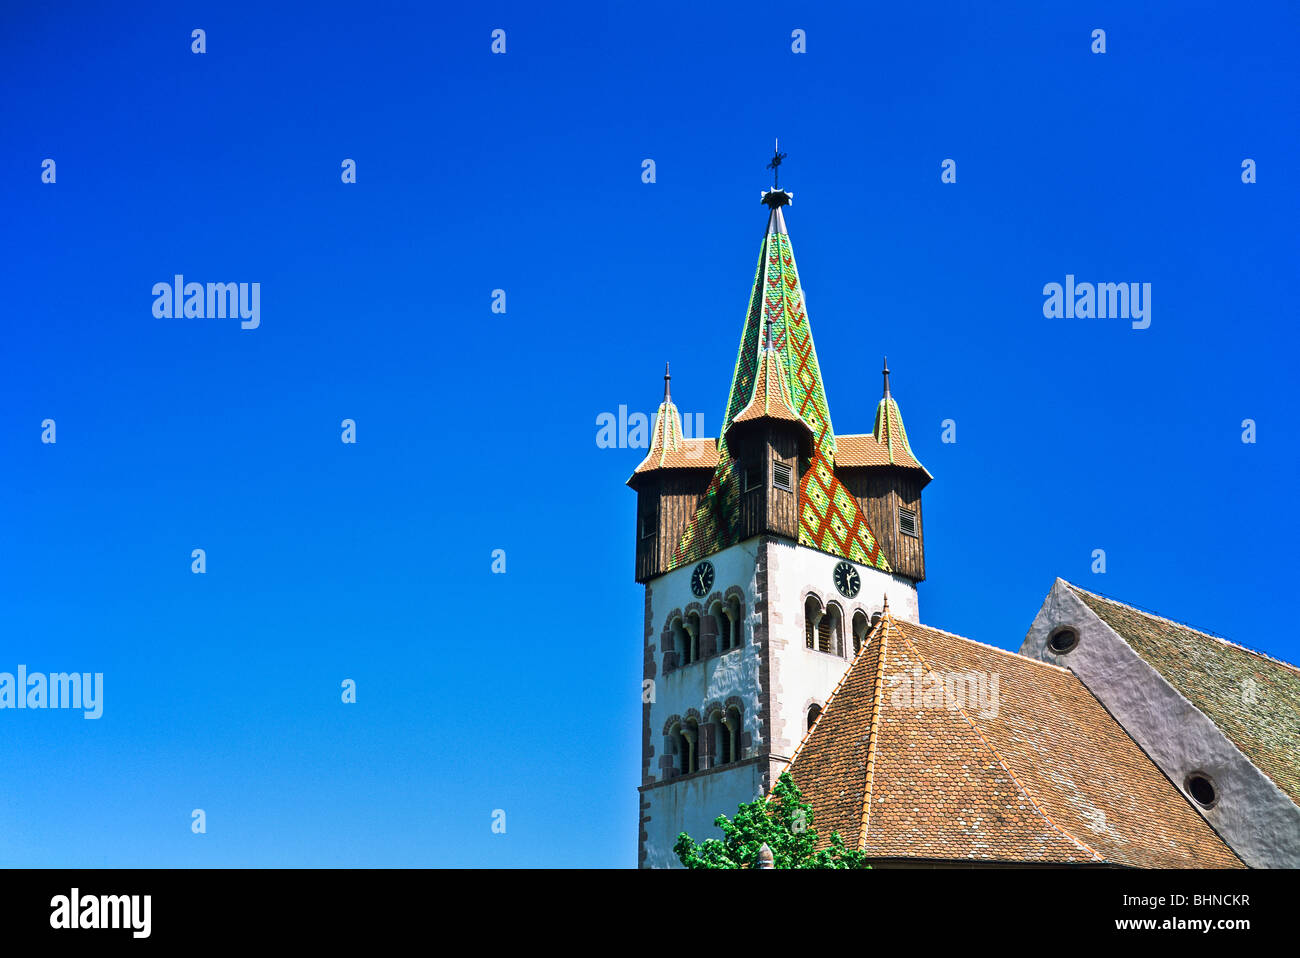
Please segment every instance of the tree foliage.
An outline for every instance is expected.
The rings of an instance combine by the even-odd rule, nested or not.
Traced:
[[[698,844],[685,832],[680,833],[673,849],[684,866],[690,869],[731,869],[757,866],[759,850],[765,842],[773,853],[775,868],[794,869],[850,869],[869,868],[865,853],[847,848],[838,832],[832,832],[830,846],[817,851],[818,834],[813,827],[814,813],[811,805],[803,801],[801,793],[788,772],[783,772],[768,799],[762,797],[740,805],[733,821],[723,814],[713,822],[723,833],[723,839],[708,839]]]

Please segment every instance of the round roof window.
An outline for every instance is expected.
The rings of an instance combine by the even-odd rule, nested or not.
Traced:
[[[1207,774],[1196,772],[1188,776],[1185,785],[1187,791],[1198,805],[1204,808],[1213,807],[1217,801],[1217,791],[1213,782]]]
[[[1048,647],[1054,653],[1059,655],[1067,653],[1076,647],[1079,640],[1078,633],[1072,628],[1067,627],[1058,629],[1052,633],[1048,640]]]

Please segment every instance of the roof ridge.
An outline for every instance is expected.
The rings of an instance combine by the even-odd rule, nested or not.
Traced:
[[[858,844],[858,851],[865,851],[870,822],[871,802],[874,783],[875,754],[878,735],[880,709],[883,696],[883,685],[885,662],[884,658],[889,631],[893,624],[893,616],[883,616],[879,624],[882,628],[878,646],[871,718],[869,725],[862,813]]]
[[[964,707],[954,699],[955,710],[960,713],[1012,780],[1020,791],[1048,824],[1068,838],[1098,861],[1106,861],[1106,859],[1063,827],[1055,822],[1039,804],[1025,786],[1011,769],[996,748],[984,734],[981,728],[971,717]],[[927,673],[933,672],[923,654],[904,633],[903,640],[916,656]],[[948,693],[945,685],[945,698]]]
[[[1300,674],[1300,666],[1275,657],[1267,653],[1247,646],[1218,634],[1160,614],[1150,610],[1081,587],[1065,579],[1060,579],[1073,590],[1092,596],[1105,602],[1125,608],[1144,616],[1171,624],[1267,660],[1296,672]]]
[[[965,636],[919,622],[909,622],[910,625],[953,638],[1016,658],[1029,665],[1046,667],[1070,675],[1075,675],[1072,671],[1065,667],[1023,655],[1021,653],[1006,649]]]

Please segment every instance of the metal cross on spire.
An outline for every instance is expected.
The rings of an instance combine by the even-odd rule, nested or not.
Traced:
[[[787,154],[779,151],[779,139],[774,141],[774,154],[767,167],[774,172],[773,189],[762,191],[762,198],[761,202],[768,206],[774,211],[780,207],[789,204],[792,200],[792,194],[779,188],[779,168]],[[785,232],[782,226],[779,231]]]
[[[788,154],[779,151],[779,138],[774,140],[774,154],[772,159],[769,163],[766,168],[773,170],[774,176],[773,191],[779,190],[779,167]]]

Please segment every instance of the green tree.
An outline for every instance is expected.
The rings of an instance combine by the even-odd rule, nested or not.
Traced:
[[[713,822],[723,833],[723,839],[708,839],[698,844],[685,832],[680,833],[673,849],[684,866],[690,869],[732,869],[757,866],[759,850],[766,843],[773,854],[775,867],[789,869],[852,869],[869,868],[865,853],[847,848],[838,832],[832,832],[830,847],[816,851],[818,836],[813,826],[814,813],[811,805],[803,801],[801,792],[787,771],[782,773],[769,799],[760,798],[740,805],[733,821],[723,814]]]

